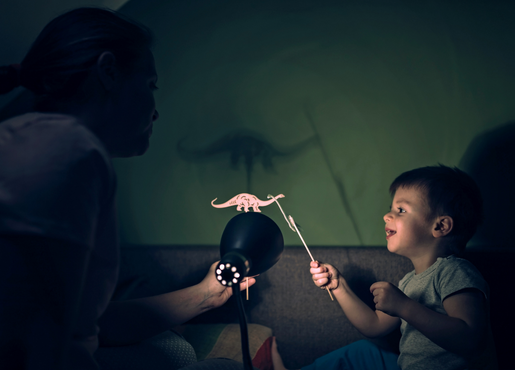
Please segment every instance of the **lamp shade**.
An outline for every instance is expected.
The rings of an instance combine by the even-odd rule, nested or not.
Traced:
[[[284,248],[284,242],[282,234],[276,223],[271,219],[261,213],[256,212],[240,213],[231,219],[226,226],[221,239],[220,249],[221,261],[217,272],[220,282],[235,282],[240,281],[246,276],[252,276],[263,273],[277,263],[281,256]],[[227,276],[228,270],[232,270],[231,276]]]

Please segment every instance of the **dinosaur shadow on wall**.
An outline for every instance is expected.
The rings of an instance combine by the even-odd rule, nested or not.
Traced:
[[[515,121],[510,121],[505,124],[483,133],[477,136],[471,141],[460,162],[459,167],[470,175],[477,183],[483,196],[484,212],[484,222],[479,228],[471,243],[476,246],[491,248],[514,248],[512,229],[515,222],[515,214],[513,210],[515,206]]]
[[[188,146],[186,137],[178,141],[177,147],[177,151],[180,157],[184,160],[194,162],[201,162],[220,155],[229,155],[230,165],[236,171],[240,169],[240,163],[243,162],[246,178],[246,183],[247,191],[251,194],[252,176],[256,164],[260,162],[266,172],[275,173],[273,160],[278,157],[292,157],[300,154],[309,148],[316,144],[316,138],[312,137],[292,146],[286,147],[273,146],[265,136],[251,130],[243,129],[238,129],[232,131],[211,143],[201,147]]]

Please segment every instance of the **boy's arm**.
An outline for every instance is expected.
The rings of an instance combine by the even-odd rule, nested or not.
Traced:
[[[348,319],[363,335],[372,338],[386,335],[392,331],[400,325],[400,319],[377,310],[373,310],[366,304],[351,290],[346,281],[341,275],[338,270],[331,265],[327,264],[322,264],[314,260],[310,265],[311,267],[310,271],[313,277],[315,284],[323,289],[327,286],[331,289],[334,295]]]
[[[408,297],[396,287],[389,283],[379,282],[372,285],[371,289],[377,309],[389,314],[403,319],[440,347],[462,356],[469,356],[475,352],[484,337],[487,326],[487,310],[483,293],[477,289],[465,289],[452,294],[442,302],[447,315],[436,312]]]

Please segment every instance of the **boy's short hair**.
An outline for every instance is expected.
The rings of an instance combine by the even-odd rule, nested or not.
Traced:
[[[431,211],[430,217],[449,216],[454,220],[453,228],[448,236],[455,251],[459,252],[465,248],[467,243],[477,230],[483,219],[483,207],[481,193],[475,181],[467,174],[456,167],[453,168],[441,165],[423,167],[405,172],[398,176],[390,186],[390,193],[393,197],[398,188],[416,188],[425,191],[429,207]]]

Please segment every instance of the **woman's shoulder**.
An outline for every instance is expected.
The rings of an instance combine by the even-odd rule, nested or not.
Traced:
[[[8,119],[0,124],[0,151],[13,151],[24,152],[27,157],[31,153],[35,156],[40,156],[44,157],[47,155],[53,157],[65,155],[69,159],[79,158],[92,152],[96,152],[107,161],[109,156],[103,145],[95,135],[74,116],[56,113],[50,113],[32,112]]]
[[[79,120],[75,117],[70,115],[55,113],[32,112],[10,118],[0,123],[0,131],[5,139],[11,136],[21,136],[36,135],[40,138],[49,137],[66,134],[71,136],[82,135],[86,138],[89,136],[87,128],[80,124]]]
[[[0,180],[10,184],[11,198],[20,198],[27,197],[26,193],[41,192],[45,189],[59,195],[56,193],[90,192],[94,190],[107,201],[112,198],[116,188],[116,177],[111,159],[99,139],[73,116],[38,112],[21,115],[0,123]]]
[[[75,117],[61,114],[32,112],[12,118],[0,123],[0,177],[10,177],[25,176],[45,173],[49,175],[72,171],[84,173],[107,180],[108,185],[114,183],[115,176],[110,157],[100,140],[86,127],[79,122]]]
[[[5,120],[0,123],[0,127],[10,126],[14,128],[21,128],[29,126],[33,124],[44,122],[49,123],[61,123],[61,124],[66,122],[71,123],[79,121],[73,116],[59,113],[52,113],[40,112],[34,111],[11,117]]]

